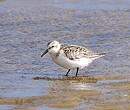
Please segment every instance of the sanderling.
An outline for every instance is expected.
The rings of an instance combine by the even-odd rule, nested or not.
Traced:
[[[47,53],[49,53],[53,61],[57,64],[66,69],[68,69],[68,70],[65,76],[68,76],[68,72],[69,73],[71,69],[77,69],[76,73],[76,77],[77,76],[79,69],[85,68],[84,67],[89,65],[91,63],[96,59],[104,56],[104,53],[101,54],[95,53],[84,47],[76,45],[65,45],[61,44],[57,41],[51,41],[53,42],[49,42],[47,46],[48,47],[45,51],[41,56],[42,57]]]

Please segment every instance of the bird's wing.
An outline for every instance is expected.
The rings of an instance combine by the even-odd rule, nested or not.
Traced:
[[[79,59],[83,57],[95,59],[101,57],[99,54],[96,54],[88,49],[84,47],[73,45],[69,45],[71,46],[63,46],[62,48],[64,52],[64,53],[66,56],[67,57],[72,60],[77,59]]]

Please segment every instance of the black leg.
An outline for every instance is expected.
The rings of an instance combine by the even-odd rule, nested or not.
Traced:
[[[68,76],[68,74],[70,71],[70,69],[69,69],[66,74],[65,76]]]
[[[77,69],[76,73],[76,77],[77,77],[79,69],[78,67]]]

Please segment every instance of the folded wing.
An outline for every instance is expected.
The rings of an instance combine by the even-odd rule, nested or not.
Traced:
[[[63,46],[62,49],[63,49],[66,56],[67,57],[71,60],[79,59],[85,57],[85,58],[96,59],[101,57],[105,55],[103,54],[101,54],[95,53],[84,47],[73,45],[69,45],[71,46]]]

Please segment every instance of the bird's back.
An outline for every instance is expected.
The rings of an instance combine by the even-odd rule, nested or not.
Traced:
[[[88,49],[84,47],[76,45],[62,45],[60,50],[64,50],[63,51],[67,58],[71,59],[69,60],[79,59],[84,57],[90,59],[88,58],[92,59],[96,59],[101,57],[105,55],[103,54],[101,54],[95,53]]]

